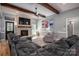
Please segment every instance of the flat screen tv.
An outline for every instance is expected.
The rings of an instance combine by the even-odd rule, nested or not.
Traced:
[[[21,17],[19,17],[19,24],[24,25],[30,25],[30,19]]]

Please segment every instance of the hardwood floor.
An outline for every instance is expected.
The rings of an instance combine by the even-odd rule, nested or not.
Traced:
[[[10,56],[10,51],[9,46],[7,41],[1,41],[0,44],[0,56]]]

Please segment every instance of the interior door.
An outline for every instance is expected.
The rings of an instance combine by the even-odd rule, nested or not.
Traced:
[[[73,25],[71,21],[69,21],[68,26],[68,37],[73,35]]]
[[[72,20],[73,19],[67,19],[66,26],[67,26],[66,29],[67,33],[67,37],[72,36],[74,33],[74,24]]]
[[[6,40],[7,38],[7,34],[11,32],[12,33],[14,33],[14,22],[11,22],[7,21],[5,25],[6,26],[5,31],[6,29]]]

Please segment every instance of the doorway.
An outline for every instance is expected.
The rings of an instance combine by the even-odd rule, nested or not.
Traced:
[[[5,24],[5,37],[7,41],[7,34],[10,33],[14,33],[14,22],[12,22],[6,21]]]
[[[74,33],[74,26],[73,19],[66,19],[66,37],[72,36]]]

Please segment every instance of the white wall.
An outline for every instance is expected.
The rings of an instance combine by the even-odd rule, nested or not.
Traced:
[[[77,18],[77,23],[76,21],[75,26],[74,30],[75,28],[74,33],[79,35],[79,8],[78,8],[68,11],[58,14],[53,15],[49,17],[49,18],[53,19],[54,23],[54,31],[59,32],[66,32],[66,18],[78,17]],[[64,36],[66,36],[65,33]]]
[[[3,17],[2,14],[3,16],[2,11],[3,13],[2,8],[0,4],[0,17],[1,15],[0,22],[0,38],[3,39],[5,38],[5,27],[3,26],[5,26]]]
[[[38,30],[41,34],[42,30],[42,20],[45,20],[43,19],[33,19],[32,22],[32,27],[33,31],[32,29],[32,34],[36,34],[36,33]],[[37,30],[36,28],[37,25]]]

